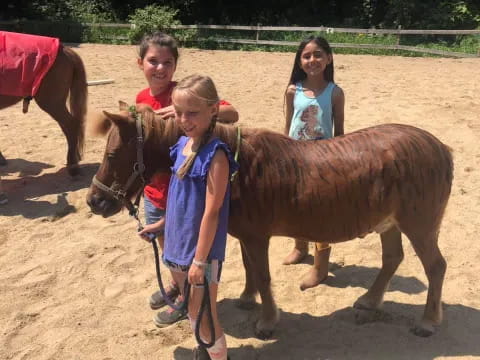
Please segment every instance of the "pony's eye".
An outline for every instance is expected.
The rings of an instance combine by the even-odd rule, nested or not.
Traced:
[[[113,153],[107,153],[107,158],[111,160],[115,159],[115,154]]]

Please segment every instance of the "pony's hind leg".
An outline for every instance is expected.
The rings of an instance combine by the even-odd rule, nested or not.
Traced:
[[[365,310],[377,310],[382,306],[384,294],[388,288],[391,279],[404,257],[403,249],[402,246],[401,233],[396,227],[393,227],[387,231],[380,234],[382,247],[382,267],[373,284],[365,294],[358,298],[354,305],[355,308]]]
[[[57,100],[56,102],[52,101],[56,98],[46,100],[41,97],[35,99],[39,106],[52,117],[56,120],[63,132],[67,140],[68,149],[67,156],[67,171],[72,176],[77,175],[79,171],[78,163],[81,157],[80,154],[77,141],[79,132],[81,130],[78,123],[68,111],[65,104],[66,99]]]
[[[426,234],[416,233],[405,233],[409,238],[416,253],[420,259],[424,268],[429,283],[428,290],[427,300],[423,316],[421,322],[414,327],[412,331],[415,335],[425,337],[432,335],[435,331],[435,327],[441,324],[443,316],[441,298],[443,283],[447,265],[445,260],[440,251],[438,244],[438,232],[434,231]]]
[[[0,95],[0,109],[6,108],[13,105],[17,103],[22,99],[21,97],[4,95]],[[4,166],[8,164],[6,159],[0,151],[0,166]]]
[[[245,270],[246,280],[245,287],[237,302],[237,306],[242,309],[249,310],[253,309],[256,303],[255,296],[258,291],[256,286],[254,276],[254,271],[250,262],[242,241],[240,241],[242,254],[242,258]]]
[[[268,253],[269,235],[258,235],[250,236],[243,243],[245,254],[248,258],[248,262],[251,270],[250,274],[254,278],[256,288],[259,291],[262,303],[262,309],[260,317],[256,325],[255,334],[258,338],[263,339],[270,338],[279,319],[279,315],[277,307],[274,300],[271,288],[271,279],[270,275]]]
[[[61,50],[52,66],[52,67],[43,80],[41,85],[37,93],[34,98],[40,108],[46,112],[57,121],[63,132],[67,140],[68,149],[67,156],[67,169],[70,175],[76,175],[79,171],[78,163],[81,158],[81,149],[79,145],[79,139],[83,138],[83,129],[81,121],[75,119],[73,115],[67,109],[66,102],[70,91],[70,87],[74,78],[74,72],[73,68]]]

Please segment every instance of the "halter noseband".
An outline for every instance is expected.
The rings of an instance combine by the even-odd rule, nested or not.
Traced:
[[[143,135],[142,118],[138,113],[135,106],[129,106],[129,114],[135,119],[137,135],[136,140],[137,160],[134,164],[132,173],[123,187],[117,188],[114,187],[115,182],[109,187],[98,180],[95,174],[92,180],[93,184],[103,191],[109,194],[118,201],[122,201],[129,211],[130,215],[136,218],[138,217],[138,206],[142,191],[138,192],[135,202],[133,203],[126,196],[128,190],[133,184],[138,176],[144,186],[145,180],[143,175],[145,171],[145,167],[143,159],[144,136]]]

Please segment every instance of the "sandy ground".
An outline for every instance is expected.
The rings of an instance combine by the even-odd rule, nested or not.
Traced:
[[[394,277],[385,299],[384,311],[376,323],[357,325],[351,305],[372,283],[381,263],[380,243],[377,235],[334,246],[331,259],[336,265],[326,283],[304,292],[299,291],[299,281],[313,259],[296,266],[282,266],[281,261],[294,243],[290,238],[272,238],[270,257],[273,288],[282,318],[271,341],[255,339],[253,329],[258,309],[250,312],[235,308],[234,301],[243,290],[244,276],[238,240],[230,237],[219,297],[220,317],[225,329],[232,359],[421,359],[480,358],[480,243],[477,238],[480,227],[480,101],[480,60],[437,59],[338,55],[335,59],[336,80],[346,93],[346,132],[376,124],[396,122],[419,126],[431,132],[454,149],[455,175],[452,193],[440,236],[440,246],[448,264],[443,295],[445,320],[434,336],[424,339],[410,334],[409,329],[422,314],[427,292],[427,278],[408,241],[404,239],[405,259]],[[23,116],[20,104],[0,111],[1,150],[9,160],[8,166],[0,169],[11,202],[0,210],[0,359],[190,359],[194,341],[186,321],[164,329],[157,329],[151,320],[155,313],[147,306],[147,297],[157,288],[151,247],[135,235],[135,222],[124,212],[108,219],[92,215],[85,201],[88,185],[103,156],[105,139],[88,138],[82,167],[84,176],[71,180],[64,169],[66,142],[57,124],[32,102],[29,113]],[[266,127],[280,131],[283,127],[283,94],[292,66],[294,54],[232,51],[206,51],[182,49],[176,79],[194,72],[210,74],[216,82],[222,97],[231,101],[239,111],[242,125],[254,127]],[[89,108],[115,111],[119,99],[132,103],[137,91],[146,86],[142,73],[136,66],[136,47],[84,44],[76,49],[85,62],[89,80],[114,78],[115,84],[89,87]]]

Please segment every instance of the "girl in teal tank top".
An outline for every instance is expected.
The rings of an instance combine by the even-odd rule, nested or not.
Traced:
[[[286,115],[285,133],[296,140],[316,140],[327,139],[344,134],[344,109],[345,97],[342,89],[334,83],[333,55],[329,44],[324,38],[311,36],[300,43],[295,59],[288,87],[285,93]],[[328,267],[331,248],[327,239],[302,239],[296,238],[295,247],[285,259],[284,265],[300,263],[308,253],[308,241],[315,241],[315,247],[314,264],[310,271],[300,284],[302,290],[316,286],[325,280],[328,275]]]
[[[332,105],[332,95],[333,91],[336,86],[333,82],[329,82],[321,93],[314,97],[307,96],[304,91],[303,83],[299,82],[295,84],[295,91],[292,121],[290,127],[289,136],[298,140],[316,140],[333,138]]]

